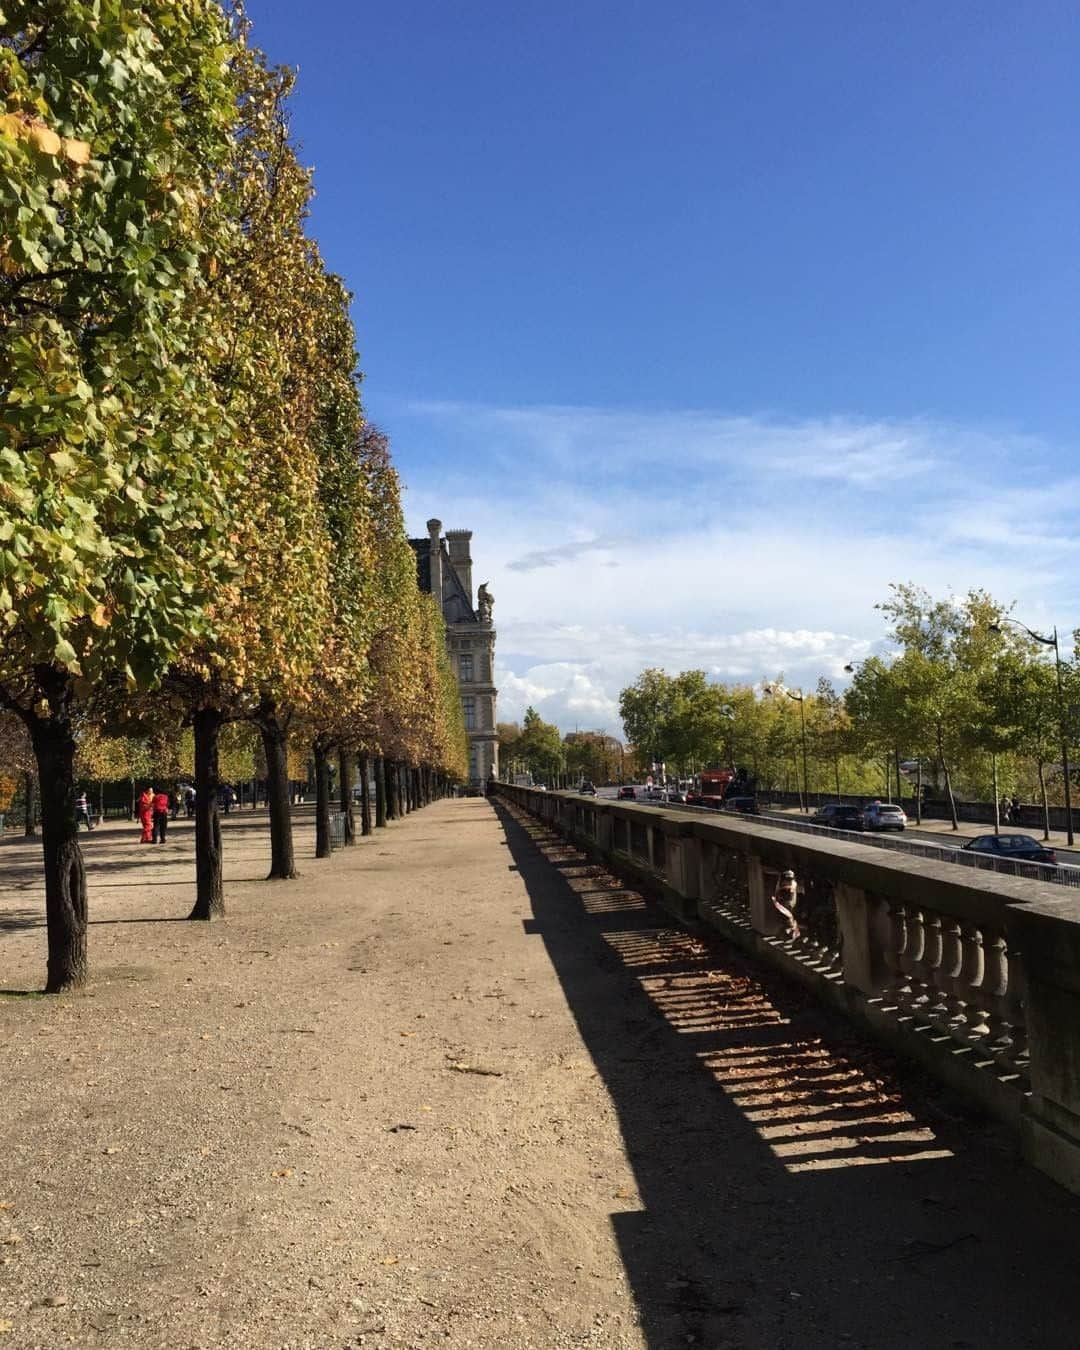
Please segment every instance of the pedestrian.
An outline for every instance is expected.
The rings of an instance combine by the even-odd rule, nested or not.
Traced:
[[[1011,824],[1018,825],[1022,823],[1022,811],[1021,802],[1018,796],[1014,795],[1011,800],[1010,815]]]
[[[182,792],[179,786],[175,786],[170,796],[170,816],[173,821],[178,817],[183,801]]]
[[[1010,801],[1007,795],[1003,794],[1000,801],[999,808],[999,816],[1002,823],[1008,824],[1010,821]]]
[[[798,884],[793,870],[787,868],[779,878],[772,896],[772,905],[784,917],[788,936],[797,939],[801,933],[795,914],[798,898]]]
[[[185,789],[184,795],[185,809],[187,818],[193,818],[195,814],[196,791],[193,786],[188,785]]]
[[[90,807],[86,791],[82,789],[76,799],[75,804],[75,816],[76,830],[80,824],[85,824],[88,831],[92,831],[93,824],[90,812]]]
[[[147,786],[139,798],[138,807],[138,812],[142,830],[140,842],[145,843],[150,843],[154,842],[153,830],[154,790],[152,786]]]
[[[226,815],[230,813],[231,807],[235,799],[235,795],[229,785],[222,783],[219,789],[219,807]]]
[[[165,843],[166,839],[170,800],[169,793],[164,790],[160,790],[153,795],[153,819],[152,842],[157,843]]]

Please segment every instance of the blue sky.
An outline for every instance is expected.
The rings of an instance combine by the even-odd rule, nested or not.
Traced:
[[[918,580],[939,593],[983,584],[1030,623],[1080,624],[1074,593],[1080,477],[1074,467],[1080,397],[1077,375],[1080,9],[1063,3],[723,3],[464,3],[249,0],[256,40],[277,60],[300,66],[293,128],[317,174],[312,230],[353,291],[368,414],[389,433],[414,529],[430,515],[474,529],[475,572],[496,594],[503,715],[518,715],[530,699],[562,725],[617,727],[617,691],[644,665],[703,666],[720,678],[758,679],[783,669],[790,683],[810,683],[881,642],[875,604],[892,580]]]

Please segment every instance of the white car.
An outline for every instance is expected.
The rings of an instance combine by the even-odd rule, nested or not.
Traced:
[[[863,808],[863,829],[868,830],[886,831],[891,830],[902,832],[906,828],[907,820],[906,814],[899,805],[875,801]]]

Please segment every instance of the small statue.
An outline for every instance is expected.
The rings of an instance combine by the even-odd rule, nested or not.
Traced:
[[[492,594],[488,589],[486,583],[482,583],[478,589],[477,600],[477,609],[480,622],[485,623],[490,623],[492,618],[492,610],[494,598]]]

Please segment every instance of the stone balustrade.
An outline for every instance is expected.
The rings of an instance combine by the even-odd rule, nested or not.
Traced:
[[[1052,885],[873,848],[861,843],[807,835],[729,816],[701,816],[566,793],[550,793],[500,784],[498,793],[557,829],[661,900],[681,921],[709,925],[801,983],[1016,1129],[1027,1159],[1074,1190],[1080,1190],[1080,896]],[[793,869],[799,886],[794,929],[771,899],[783,870]]]

